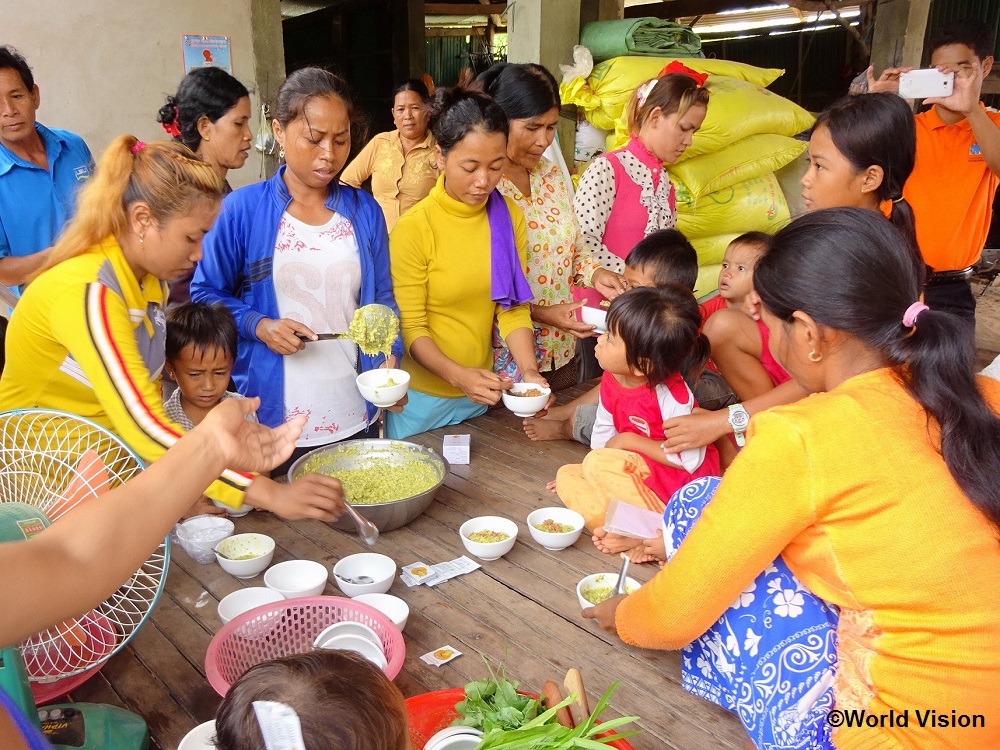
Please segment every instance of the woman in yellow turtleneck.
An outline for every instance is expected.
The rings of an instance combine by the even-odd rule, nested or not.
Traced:
[[[491,98],[479,92],[456,89],[437,91],[433,105],[431,127],[437,143],[436,152],[441,176],[429,195],[399,219],[390,237],[391,270],[406,352],[403,367],[411,376],[408,406],[403,413],[387,415],[388,436],[398,439],[484,414],[488,405],[496,404],[512,382],[492,372],[492,331],[495,320],[526,382],[548,385],[538,372],[529,303],[533,295],[525,277],[526,238],[523,214],[514,203],[494,191],[503,173],[507,135],[507,117]]]

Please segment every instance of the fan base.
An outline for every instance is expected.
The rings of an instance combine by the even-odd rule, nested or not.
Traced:
[[[42,730],[56,749],[77,750],[147,750],[149,746],[149,736],[146,724],[139,716],[125,710],[108,705],[81,703],[51,705],[38,709]]]

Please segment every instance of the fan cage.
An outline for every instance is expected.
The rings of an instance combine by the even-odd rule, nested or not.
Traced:
[[[143,462],[119,438],[103,427],[76,415],[46,410],[19,410],[0,414],[0,503],[21,502],[37,508],[53,521],[76,505],[97,499],[102,494],[121,485],[143,469]],[[57,625],[28,639],[20,645],[30,680],[35,683],[50,683],[89,671],[102,664],[130,641],[149,616],[165,586],[170,544],[168,536],[140,568],[106,601],[90,612]],[[79,471],[80,460],[90,450],[101,459],[104,468],[99,477]],[[69,486],[76,486],[75,502],[67,503],[63,496]]]

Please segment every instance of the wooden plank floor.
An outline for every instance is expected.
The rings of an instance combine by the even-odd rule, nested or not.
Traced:
[[[561,464],[580,461],[587,449],[569,442],[530,443],[520,429],[520,421],[501,407],[465,425],[435,431],[413,439],[440,451],[443,433],[472,433],[472,458],[469,466],[455,466],[428,511],[406,527],[383,535],[375,547],[402,566],[419,560],[433,564],[465,554],[457,529],[469,517],[487,514],[506,515],[521,526],[517,544],[507,556],[439,586],[408,588],[397,579],[390,592],[406,600],[412,610],[405,633],[407,657],[396,683],[407,697],[485,677],[484,656],[495,666],[503,660],[510,675],[536,691],[546,679],[560,680],[569,667],[581,667],[592,703],[615,680],[621,681],[608,715],[639,714],[642,733],[631,740],[637,750],[671,749],[682,750],[742,748],[745,736],[734,716],[681,690],[678,653],[641,650],[627,646],[581,617],[574,586],[586,573],[617,571],[618,560],[599,554],[585,534],[574,546],[561,552],[547,552],[531,539],[524,519],[532,509],[560,503],[544,489]],[[156,748],[173,750],[192,726],[212,718],[221,700],[204,678],[204,657],[212,637],[220,627],[215,608],[221,597],[243,586],[263,586],[261,576],[246,582],[233,578],[215,564],[199,565],[178,548],[172,556],[166,590],[151,618],[129,646],[72,696],[74,700],[111,703],[129,708],[147,719]],[[273,562],[296,558],[312,559],[331,566],[340,557],[366,549],[357,537],[319,522],[285,522],[269,514],[253,513],[235,521],[238,532],[264,532],[278,544]],[[438,669],[424,664],[418,656],[446,644],[455,646],[465,655]],[[629,574],[641,581],[649,580],[656,568],[643,566]],[[331,582],[324,593],[342,595]]]

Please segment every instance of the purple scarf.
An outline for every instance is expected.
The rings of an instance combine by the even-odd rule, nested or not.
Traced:
[[[491,299],[501,305],[505,310],[532,300],[533,294],[525,276],[515,245],[513,225],[505,198],[495,189],[490,195],[485,206],[490,228],[491,242]]]

